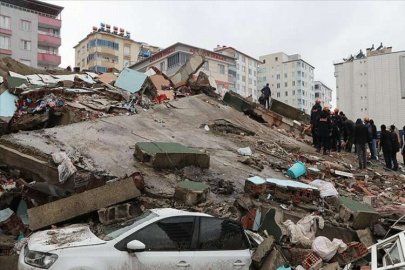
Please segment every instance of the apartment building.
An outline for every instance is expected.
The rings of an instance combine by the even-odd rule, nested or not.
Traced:
[[[344,112],[350,119],[355,120],[366,116],[372,118],[379,129],[381,124],[389,125],[394,124],[401,129],[405,124],[405,51],[392,52],[392,47],[385,47],[381,44],[378,48],[374,49],[374,45],[370,48],[366,49],[366,54],[361,50],[357,53],[346,58],[334,64],[335,70],[337,101],[338,108]]]
[[[27,65],[38,68],[49,69],[55,69],[61,64],[61,58],[58,53],[58,50],[61,45],[61,38],[60,34],[61,28],[61,14],[63,7],[58,6],[35,0],[26,1],[22,0],[0,0],[0,57],[11,57]]]
[[[302,59],[299,54],[289,55],[282,52],[262,56],[258,57],[260,62],[258,72],[259,76],[258,81],[259,90],[268,83],[272,92],[272,97],[284,103],[294,107],[308,114],[315,102],[314,83],[314,67],[310,64]]]
[[[158,53],[135,64],[130,67],[132,69],[141,72],[145,72],[149,67],[154,66],[160,70],[168,76],[174,75],[193,53],[199,51],[206,57],[206,61],[199,71],[196,74],[201,71],[214,78],[217,85],[217,89],[219,93],[223,93],[234,87],[235,83],[234,80],[230,79],[229,74],[235,75],[236,65],[235,58],[228,55],[210,51],[182,43],[178,43],[166,48]]]
[[[93,31],[90,33],[75,46],[75,66],[84,69],[91,69],[100,72],[106,72],[108,68],[113,68],[120,70],[131,65],[160,51],[159,47],[149,45],[145,43],[132,40],[130,32],[116,26],[112,27],[108,24],[101,23],[99,28],[93,26]]]
[[[214,52],[230,56],[236,59],[236,67],[230,67],[229,74],[229,80],[234,82],[234,84],[231,84],[230,89],[244,97],[252,96],[253,101],[257,101],[260,94],[258,86],[258,66],[260,61],[242,52],[237,50],[232,47],[224,46],[218,46],[214,48]]]
[[[332,94],[333,90],[321,81],[315,81],[314,84],[314,91],[315,99],[319,98],[321,101],[321,105],[325,106],[329,106],[329,108],[332,108],[332,103],[331,105],[332,99]]]

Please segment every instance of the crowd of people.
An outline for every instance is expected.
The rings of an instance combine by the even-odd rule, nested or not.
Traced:
[[[366,117],[363,120],[359,118],[355,123],[351,120],[347,118],[345,114],[337,108],[331,110],[327,105],[322,108],[320,99],[317,99],[315,104],[312,108],[311,113],[311,128],[313,140],[313,144],[317,149],[318,154],[322,150],[325,155],[330,153],[330,151],[340,151],[344,150],[348,152],[352,152],[354,147],[355,154],[357,153],[359,161],[359,169],[366,169],[368,159],[367,148],[370,152],[369,159],[374,160],[378,160],[381,149],[385,160],[386,169],[397,171],[399,167],[397,159],[397,154],[400,150],[403,157],[403,161],[405,165],[405,125],[400,139],[398,136],[398,131],[394,125],[391,125],[388,131],[386,125],[381,125],[381,130],[379,138],[377,128],[373,120]]]

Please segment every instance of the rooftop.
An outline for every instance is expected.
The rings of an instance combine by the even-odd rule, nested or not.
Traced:
[[[218,47],[214,49],[214,52],[217,52],[222,51],[227,49],[231,49],[243,55],[260,63],[262,63],[261,61],[256,59],[256,58],[250,56],[232,47],[223,46],[223,47],[218,48]]]
[[[4,3],[10,4],[16,6],[26,9],[28,9],[39,12],[51,15],[56,17],[57,16],[61,13],[64,8],[63,7],[47,3],[41,1],[33,0],[1,0],[2,5]]]

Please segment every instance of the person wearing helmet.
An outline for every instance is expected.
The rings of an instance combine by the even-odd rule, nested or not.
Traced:
[[[317,131],[317,123],[320,113],[322,111],[321,102],[321,101],[318,97],[311,111],[311,122],[310,120],[311,125],[311,129],[313,141],[313,145],[314,147],[318,147],[318,143],[317,138],[318,138]]]
[[[329,151],[329,144],[331,129],[331,120],[329,114],[329,107],[325,106],[321,112],[318,118],[317,124],[318,130],[317,129],[318,135],[318,146],[316,152],[320,153],[320,151],[323,146],[323,154],[326,155]]]

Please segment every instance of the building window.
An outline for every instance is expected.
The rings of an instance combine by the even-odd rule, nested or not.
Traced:
[[[279,79],[280,79],[280,74],[277,74],[276,78]]]
[[[240,80],[240,75],[238,73],[236,76],[237,81],[238,80]]]
[[[280,83],[277,83],[277,88],[280,88]]]
[[[295,86],[295,81],[292,81],[292,86]]]
[[[21,40],[21,48],[22,50],[31,51],[31,41]]]
[[[242,66],[242,72],[245,72],[245,68],[246,67]]]
[[[85,62],[84,59],[82,59],[81,64],[82,68],[83,67],[85,66]]]
[[[285,87],[289,86],[288,85],[287,81],[286,83],[285,81]]]
[[[291,64],[292,69],[293,68],[295,67],[295,63],[293,61]]]
[[[278,57],[275,57],[275,61],[277,62],[278,61]]]
[[[285,96],[288,96],[288,91],[285,91]]]
[[[245,82],[246,81],[246,77],[244,76],[242,76],[242,82]]]
[[[20,22],[20,29],[24,31],[28,31],[27,32],[31,31],[31,23],[30,21],[22,20]]]
[[[263,78],[264,83],[267,79],[266,77],[263,77]]]
[[[245,63],[245,56],[242,55],[241,58],[242,62]]]
[[[236,64],[236,69],[239,70],[239,64]]]
[[[292,93],[293,97],[295,94],[295,90],[293,90]]]
[[[218,72],[221,74],[225,74],[225,66],[221,64],[218,64]]]
[[[209,64],[208,60],[206,60],[203,66],[204,71],[205,70],[209,70]]]
[[[254,76],[257,76],[257,74],[255,70],[254,72]]]
[[[10,30],[11,28],[10,21],[10,17],[5,16],[1,15],[0,16],[0,28],[5,29],[6,29]]]
[[[10,37],[2,36],[0,34],[0,49],[3,49],[10,50]]]
[[[319,98],[319,93],[315,93],[315,98]]]
[[[249,75],[252,75],[252,69],[249,68]]]
[[[276,67],[276,70],[279,70],[280,68],[280,66],[278,64]]]
[[[257,84],[256,80],[254,80],[254,86],[258,85]]]
[[[29,60],[24,59],[20,59],[20,62],[28,66],[31,66],[31,61]]]
[[[176,66],[180,63],[180,57],[179,53],[177,53],[169,57],[168,58],[168,69],[170,69]]]
[[[249,85],[253,84],[252,83],[252,79],[250,77],[249,79]]]
[[[160,71],[163,71],[161,72],[165,71],[165,62],[161,62],[160,65]]]
[[[279,99],[280,95],[280,92],[277,92],[277,96]]]
[[[126,45],[124,45],[124,54],[129,55],[130,53],[130,46]]]
[[[286,72],[284,77],[287,78],[287,74]]]

